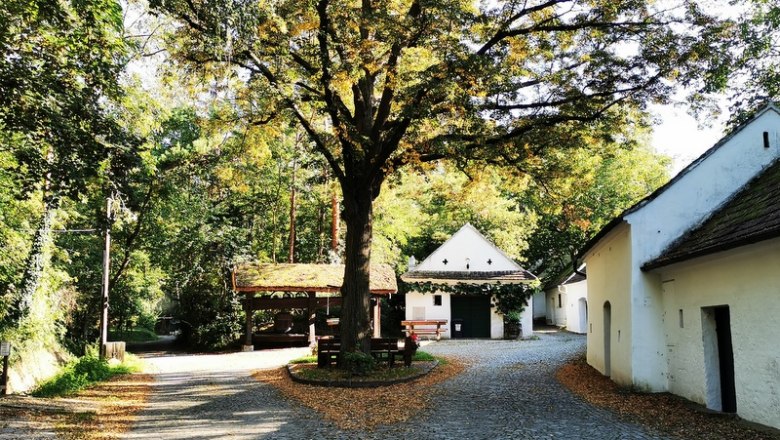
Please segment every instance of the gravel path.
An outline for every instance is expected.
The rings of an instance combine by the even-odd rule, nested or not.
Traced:
[[[435,387],[437,406],[403,424],[382,427],[372,432],[341,431],[310,409],[285,399],[271,386],[251,379],[249,372],[256,369],[277,367],[304,353],[307,349],[290,349],[216,355],[158,357],[148,359],[158,372],[153,396],[126,439],[205,439],[228,438],[234,439],[377,438],[453,439],[458,438],[481,439],[511,438],[518,439],[584,438],[603,439],[660,439],[665,437],[647,431],[641,427],[623,422],[611,413],[594,407],[575,397],[559,385],[552,375],[560,364],[584,350],[585,337],[563,333],[538,334],[539,340],[526,341],[451,340],[428,344],[423,349],[433,354],[459,357],[468,361],[469,366],[464,373]]]

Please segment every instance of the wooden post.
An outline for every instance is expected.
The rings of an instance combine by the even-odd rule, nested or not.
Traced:
[[[381,338],[381,300],[379,296],[375,296],[376,301],[374,306],[373,315],[373,338]]]
[[[0,356],[3,358],[2,375],[0,375],[0,396],[3,396],[7,394],[8,373],[9,363],[9,359],[11,348],[10,343],[4,341],[0,343]]]
[[[315,328],[316,308],[316,292],[308,292],[309,300],[307,310],[308,315],[309,331],[309,345],[313,347],[316,343],[316,332]]]
[[[110,196],[107,200],[107,221],[105,235],[105,243],[103,267],[103,283],[101,307],[100,332],[100,354],[101,358],[106,359],[106,349],[108,330],[109,285],[110,271],[110,256],[111,234],[111,222],[112,216],[111,209],[113,200]]]
[[[246,295],[246,300],[244,305],[246,317],[245,326],[245,343],[242,350],[246,352],[254,350],[253,339],[253,324],[254,302],[255,292],[248,292]]]

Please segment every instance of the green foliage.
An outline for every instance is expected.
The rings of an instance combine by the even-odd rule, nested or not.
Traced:
[[[313,355],[309,356],[305,356],[291,360],[289,363],[292,364],[302,364],[313,363],[317,363],[317,357],[316,355]]]
[[[412,170],[396,173],[386,184],[380,197],[376,200],[373,251],[375,258],[387,263],[394,264],[400,273],[405,271],[408,257],[412,255],[421,258],[427,256],[467,222],[472,224],[515,260],[523,261],[529,235],[535,228],[536,215],[512,199],[508,189],[517,184],[511,172],[494,167],[476,167],[460,171],[451,162],[437,163],[437,168],[426,174]]]
[[[712,113],[714,106],[709,94],[718,93],[725,95],[729,100],[731,117],[728,124],[734,127],[745,122],[768,103],[780,100],[780,61],[777,56],[780,38],[780,6],[775,0],[750,0],[738,3],[742,13],[737,19],[729,23],[730,33],[713,46],[713,51],[717,51],[720,61],[706,79],[701,93],[694,102],[696,110],[700,113]]]
[[[486,295],[491,297],[492,303],[498,312],[505,316],[513,312],[521,313],[528,304],[528,300],[533,294],[535,285],[517,284],[501,284],[499,281],[494,284],[479,284],[459,283],[451,285],[428,282],[418,282],[416,283],[405,283],[405,289],[422,293],[430,293],[443,292],[474,296],[479,295]],[[534,284],[538,285],[538,281]]]
[[[519,324],[520,322],[520,312],[516,311],[511,311],[504,315],[504,323]]]
[[[343,358],[342,357],[340,368],[351,374],[359,376],[364,376],[368,374],[376,368],[376,360],[369,354],[358,351],[353,352],[346,352],[342,354]]]
[[[115,341],[136,342],[146,342],[155,341],[159,339],[156,333],[152,330],[142,327],[136,327],[128,330],[114,331],[109,330],[109,340]]]
[[[139,367],[136,360],[129,360],[122,364],[112,365],[93,354],[89,354],[80,358],[64,367],[61,372],[51,379],[39,385],[31,394],[37,397],[54,397],[71,395],[97,382],[104,381],[117,374],[126,374],[138,371]]]
[[[554,1],[537,4],[518,2],[387,2],[319,1],[248,2],[188,0],[152,0],[149,7],[178,21],[170,36],[172,57],[190,71],[200,72],[216,94],[223,94],[226,119],[241,120],[247,127],[265,123],[269,131],[295,123],[310,139],[310,148],[322,157],[341,186],[347,235],[345,242],[346,268],[355,273],[342,288],[346,313],[341,322],[343,351],[356,347],[358,336],[368,331],[368,285],[372,237],[373,205],[387,177],[399,167],[450,158],[462,164],[469,160],[510,166],[536,179],[549,175],[544,152],[581,147],[585,138],[604,135],[604,127],[627,125],[626,113],[652,100],[667,101],[672,94],[671,81],[695,81],[710,61],[709,44],[718,34],[716,21],[691,2],[684,8],[668,8],[652,2],[597,0],[573,6]]]
[[[437,360],[438,359],[434,356],[426,352],[417,350],[414,355],[412,359],[414,361],[426,362],[431,361]]]

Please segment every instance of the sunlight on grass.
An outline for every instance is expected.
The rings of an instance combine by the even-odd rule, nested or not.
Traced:
[[[73,362],[68,364],[55,376],[39,385],[31,394],[36,397],[51,397],[71,395],[95,383],[107,380],[113,376],[121,374],[127,374],[141,371],[143,366],[141,359],[129,353],[125,355],[125,362],[118,364],[112,364],[92,354],[84,356]]]

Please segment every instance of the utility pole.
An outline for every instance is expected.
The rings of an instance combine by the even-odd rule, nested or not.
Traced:
[[[111,211],[113,201],[111,197],[107,197],[107,221],[105,233],[105,244],[103,264],[103,285],[101,307],[100,338],[100,354],[101,358],[106,358],[106,353],[108,330],[108,317],[109,295],[110,259],[111,227],[112,212]]]

